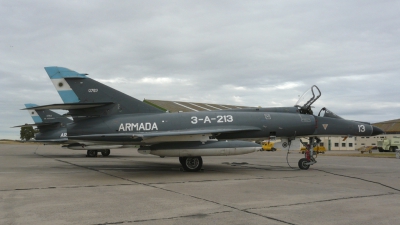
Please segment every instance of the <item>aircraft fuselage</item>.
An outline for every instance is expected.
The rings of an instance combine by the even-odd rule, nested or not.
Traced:
[[[267,138],[272,136],[279,137],[324,136],[371,136],[373,133],[373,127],[365,123],[341,119],[320,117],[308,114],[273,112],[266,112],[261,110],[257,112],[229,111],[211,111],[176,113],[153,113],[155,114],[118,115],[99,117],[73,123],[68,125],[68,137],[75,139],[78,135],[80,140],[120,142],[134,142],[141,143],[143,140],[140,135],[135,137],[129,136],[120,137],[119,134],[144,134],[162,132],[208,130],[212,130],[209,135],[213,135],[218,139],[254,139]],[[217,129],[233,129],[233,132],[223,132],[219,133]],[[97,134],[106,134],[115,136],[94,136]],[[234,131],[235,127],[239,130],[246,127],[246,131]],[[90,137],[84,135],[94,135]]]

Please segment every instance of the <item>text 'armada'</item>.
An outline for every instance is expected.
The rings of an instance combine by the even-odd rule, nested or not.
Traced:
[[[119,127],[118,131],[147,131],[158,130],[157,124],[155,123],[145,122],[147,123],[121,123]]]

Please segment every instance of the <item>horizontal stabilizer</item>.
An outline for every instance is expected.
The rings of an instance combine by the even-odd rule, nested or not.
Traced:
[[[38,106],[27,108],[21,109],[24,110],[28,110],[32,109],[36,110],[51,109],[70,110],[81,109],[85,109],[99,107],[107,105],[113,104],[113,102],[101,102],[97,103],[76,103],[58,104],[54,104],[48,105]]]
[[[40,123],[28,124],[20,125],[12,127],[10,128],[24,127],[28,127],[35,126],[39,127],[50,126],[55,125],[61,123],[59,122],[54,122],[50,123]]]

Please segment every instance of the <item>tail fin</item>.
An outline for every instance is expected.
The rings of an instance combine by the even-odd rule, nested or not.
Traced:
[[[37,110],[28,110],[29,115],[30,115],[35,123],[43,123],[43,121],[41,117],[40,117],[36,111]],[[37,106],[36,104],[26,103],[25,106],[27,108],[31,108]]]
[[[60,67],[44,67],[53,84],[58,92],[64,103],[112,103],[105,106],[74,110],[70,110],[70,114],[73,116],[98,116],[116,114],[141,113],[163,113],[164,111],[150,105],[105,85],[87,77],[86,74],[81,74],[66,68]]]
[[[28,108],[36,107],[38,105],[30,103],[25,104],[25,108],[26,107],[28,112],[32,118],[39,130],[44,129],[58,127],[65,127],[66,124],[73,122],[72,120],[65,117],[59,114],[48,109],[39,109],[41,110],[34,109],[30,109]]]
[[[26,126],[30,125],[32,126],[36,126],[39,131],[40,132],[35,134],[35,140],[41,142],[45,142],[56,143],[63,142],[67,141],[67,130],[66,125],[69,123],[74,122],[70,119],[66,118],[59,114],[48,109],[29,109],[37,106],[38,105],[30,103],[26,103],[25,106],[35,123],[31,124],[21,125]]]

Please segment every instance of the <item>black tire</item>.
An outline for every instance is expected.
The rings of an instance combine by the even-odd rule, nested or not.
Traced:
[[[380,147],[378,148],[379,152],[383,152],[383,148]]]
[[[391,146],[389,151],[392,152],[396,152],[396,147],[395,146]]]
[[[299,160],[298,165],[300,169],[304,170],[308,170],[310,166],[311,165],[308,165],[304,164],[310,162],[305,158],[303,158]]]
[[[106,149],[101,151],[102,156],[106,157],[110,155],[110,149]]]
[[[182,160],[181,164],[184,170],[188,172],[195,172],[199,171],[202,167],[203,162],[201,157],[181,157],[185,159],[186,160]],[[181,162],[181,158],[180,156],[180,160]]]
[[[87,150],[87,156],[90,157],[97,157],[97,152],[98,154],[97,150]]]

